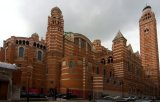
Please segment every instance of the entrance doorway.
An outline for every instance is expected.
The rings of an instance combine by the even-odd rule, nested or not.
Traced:
[[[7,100],[8,88],[9,81],[0,81],[0,100]]]

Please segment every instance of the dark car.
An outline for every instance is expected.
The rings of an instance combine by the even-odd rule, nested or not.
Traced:
[[[77,98],[77,96],[72,94],[57,94],[56,96],[57,98],[70,99]]]
[[[158,96],[154,98],[157,100],[160,100],[160,96]]]
[[[46,98],[47,96],[45,94],[35,93],[30,92],[28,93],[25,91],[21,91],[20,97],[23,98],[27,97],[27,96],[31,98]]]
[[[61,98],[66,97],[66,94],[58,94],[57,93],[56,98]]]
[[[21,91],[20,96],[22,98],[27,97],[27,92],[23,91]]]

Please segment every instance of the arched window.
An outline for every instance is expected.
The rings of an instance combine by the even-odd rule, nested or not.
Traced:
[[[29,41],[26,41],[26,45],[29,45]]]
[[[18,44],[18,40],[16,40],[16,44]]]
[[[97,67],[96,70],[96,74],[99,74],[99,67]]]
[[[23,41],[19,40],[19,44],[22,44],[22,42]]]
[[[108,58],[108,63],[113,63],[113,58],[114,57],[110,56]]]
[[[36,46],[36,43],[34,42],[33,46]]]
[[[42,48],[42,45],[40,45],[40,48]]]
[[[23,40],[23,45],[25,45],[25,40]]]
[[[37,44],[37,48],[39,48],[39,44]]]
[[[19,57],[24,57],[24,48],[23,47],[19,47]]]
[[[101,59],[101,63],[105,65],[105,59],[103,59],[105,58]]]
[[[112,77],[112,71],[110,71],[110,77]]]
[[[42,59],[42,51],[38,51],[38,60],[41,61]]]

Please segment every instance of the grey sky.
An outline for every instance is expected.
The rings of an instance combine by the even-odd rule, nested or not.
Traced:
[[[0,13],[1,11],[0,18],[1,16],[0,25],[0,29],[1,39],[0,37],[1,42],[9,37],[14,35],[17,36],[22,36],[29,37],[32,33],[37,32],[41,37],[45,38],[46,31],[47,29],[47,25],[48,15],[50,15],[50,12],[53,7],[58,6],[62,12],[64,17],[65,31],[77,32],[85,35],[92,41],[95,39],[101,39],[103,46],[104,46],[110,49],[112,45],[112,41],[118,31],[120,30],[127,40],[128,44],[131,43],[134,51],[139,50],[139,26],[138,22],[142,12],[142,10],[147,4],[151,6],[156,15],[157,21],[158,37],[160,33],[160,1],[158,0],[2,0],[0,3]],[[0,45],[2,46],[2,42]]]

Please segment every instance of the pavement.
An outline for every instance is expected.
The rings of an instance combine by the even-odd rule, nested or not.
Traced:
[[[29,98],[29,101],[28,102],[89,102],[89,100],[81,99],[82,98],[76,99],[68,100],[60,98],[57,98],[55,101],[54,98],[50,97],[46,98]],[[27,102],[27,99],[28,98],[22,98],[19,100],[9,100],[11,101],[7,100],[0,100],[0,102]]]
[[[58,101],[28,101],[31,102],[90,102],[87,100],[60,100]]]
[[[29,102],[90,102],[87,100],[82,99],[80,100],[71,100],[61,99],[51,100],[53,99],[46,100],[36,99],[32,100],[34,99],[30,99]],[[17,100],[11,100],[13,101],[5,100],[0,100],[0,102],[27,102],[27,99],[23,98],[25,99]]]
[[[58,100],[56,101],[28,101],[31,102],[90,102],[87,100]],[[15,101],[10,101],[4,100],[0,100],[0,102],[28,102],[26,100],[20,101],[21,100],[17,101],[19,100]]]

